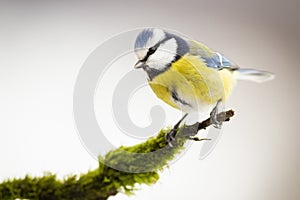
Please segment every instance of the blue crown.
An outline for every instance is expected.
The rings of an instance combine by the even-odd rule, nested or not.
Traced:
[[[136,39],[134,47],[136,49],[145,47],[145,46],[147,42],[153,35],[153,29],[145,29],[140,33],[139,34]]]

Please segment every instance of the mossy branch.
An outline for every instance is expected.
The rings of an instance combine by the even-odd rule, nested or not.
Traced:
[[[170,129],[161,130],[156,137],[153,137],[142,143],[131,147],[124,147],[122,146],[117,149],[110,152],[103,157],[99,157],[99,168],[79,176],[70,176],[60,181],[54,174],[46,174],[42,177],[35,178],[27,175],[26,178],[9,180],[5,181],[0,184],[0,200],[22,199],[41,200],[97,200],[105,200],[110,196],[116,195],[120,190],[130,195],[135,191],[138,184],[145,184],[150,185],[156,183],[159,178],[159,172],[168,166],[168,162],[172,160],[183,148],[183,146],[190,136],[194,136],[199,130],[207,128],[211,125],[211,120],[208,119],[200,123],[197,123],[191,126],[181,126],[177,133],[175,141],[172,148],[165,142],[165,135]],[[227,121],[234,115],[234,111],[231,110],[218,114],[218,118]]]

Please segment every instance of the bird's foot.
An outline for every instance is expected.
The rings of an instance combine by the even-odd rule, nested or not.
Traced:
[[[210,140],[212,139],[206,138],[193,137],[189,137],[189,140],[199,141]]]
[[[175,137],[178,130],[177,130],[173,128],[168,132],[166,133],[165,138],[165,139],[167,143],[170,147],[173,147],[172,141],[173,142],[175,141]]]
[[[222,128],[223,121],[218,119],[218,116],[220,108],[222,101],[220,100],[219,99],[216,105],[213,109],[210,114],[210,119],[212,124],[215,128],[220,129]]]
[[[172,141],[173,142],[175,141],[177,132],[182,121],[186,118],[187,114],[185,114],[174,126],[170,131],[166,133],[165,138],[165,139],[167,143],[170,147],[173,147]]]

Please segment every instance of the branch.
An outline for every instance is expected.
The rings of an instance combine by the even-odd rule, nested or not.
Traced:
[[[211,120],[208,119],[200,123],[197,123],[191,126],[184,125],[179,128],[172,148],[165,141],[165,135],[170,129],[161,130],[156,137],[152,137],[143,143],[128,147],[122,146],[106,154],[103,158],[99,156],[99,167],[80,176],[70,176],[62,180],[57,179],[55,175],[51,174],[46,174],[42,177],[34,178],[27,175],[22,179],[18,179],[8,180],[0,183],[0,199],[15,199],[20,198],[27,199],[50,200],[54,199],[67,200],[71,199],[78,200],[105,200],[110,196],[116,195],[120,191],[131,195],[137,188],[137,184],[144,184],[151,185],[157,182],[159,178],[159,172],[163,170],[174,157],[183,150],[183,146],[190,136],[194,136],[200,130],[205,129],[211,125]],[[229,121],[234,114],[232,110],[218,114],[218,119],[224,121]]]

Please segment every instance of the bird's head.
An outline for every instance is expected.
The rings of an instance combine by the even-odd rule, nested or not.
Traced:
[[[188,46],[184,39],[160,29],[152,28],[154,29],[145,29],[141,32],[139,34],[136,39],[134,48],[138,61],[135,66],[135,68],[140,68],[144,69],[147,73],[150,79],[156,75],[166,70],[171,64],[173,62],[180,58],[181,55],[185,54],[188,50]]]

